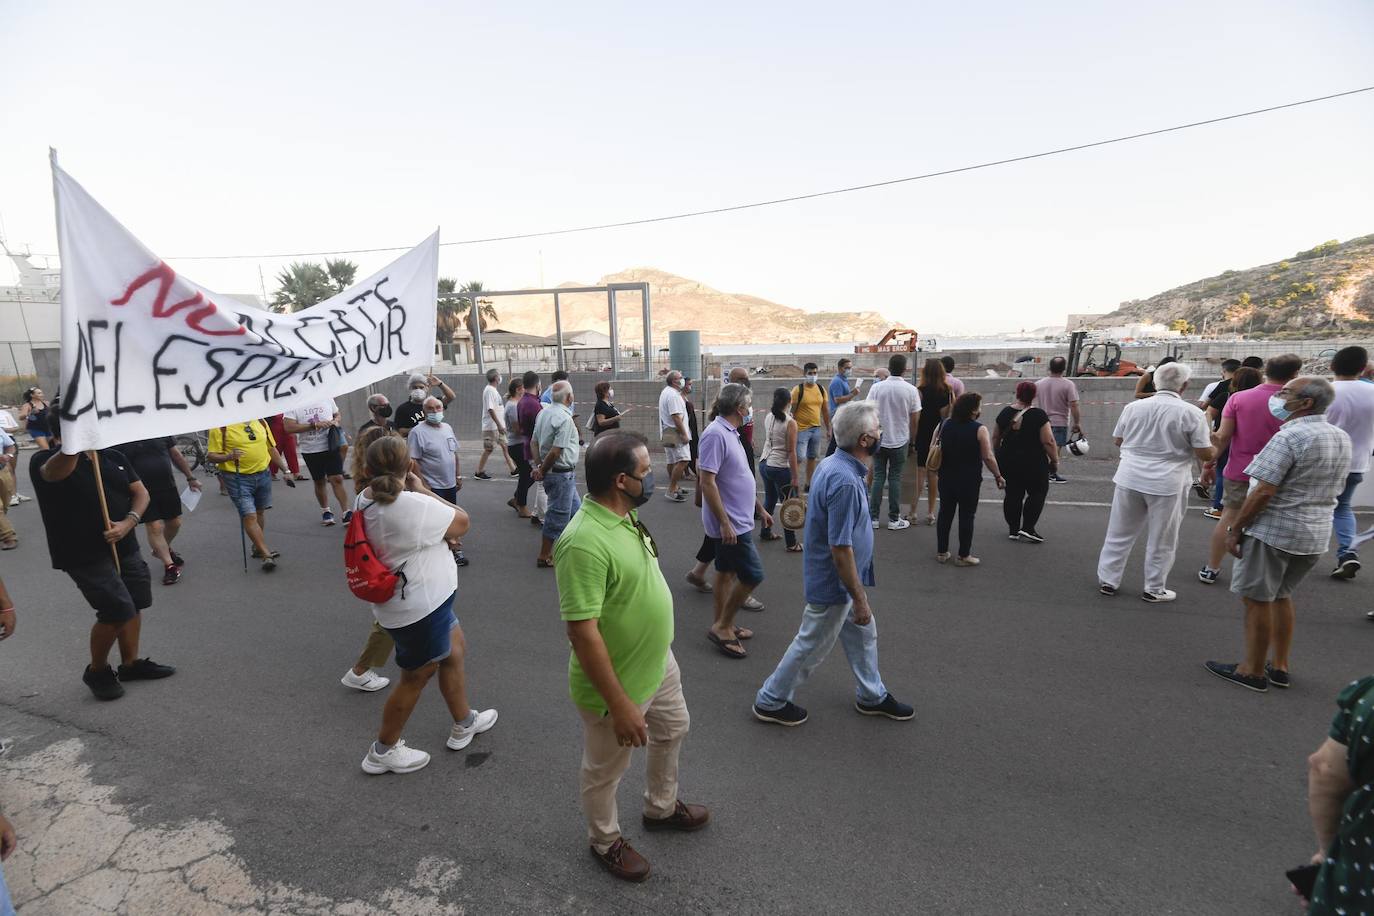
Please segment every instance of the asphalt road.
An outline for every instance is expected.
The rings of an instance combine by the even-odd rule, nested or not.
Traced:
[[[1201,663],[1240,654],[1240,603],[1221,586],[1202,586],[1193,576],[1212,522],[1190,512],[1172,581],[1180,600],[1161,607],[1138,601],[1141,544],[1118,598],[1096,595],[1094,568],[1108,511],[1095,505],[1051,505],[1040,527],[1047,544],[1008,543],[995,505],[982,505],[975,549],[984,565],[970,570],[935,564],[933,528],[879,533],[875,604],[883,675],[892,692],[918,708],[914,723],[869,719],[853,712],[853,682],[838,648],[798,698],[812,718],[797,730],[764,725],[750,718],[751,697],[793,636],[802,604],[799,557],[765,544],[764,613],[742,615],[757,632],[746,661],[722,658],[704,638],[711,602],[682,581],[701,536],[697,509],[656,499],[643,510],[677,601],[676,645],[693,724],[682,758],[682,797],[711,806],[713,823],[698,835],[646,835],[637,822],[642,753],[619,791],[625,833],[655,866],[644,886],[615,883],[588,857],[576,790],[581,728],[567,698],[565,643],[551,571],[536,570],[537,532],[506,509],[510,483],[469,481],[460,495],[474,517],[456,608],[468,637],[471,700],[500,710],[500,723],[463,753],[446,752],[447,714],[434,686],[422,698],[404,736],[435,759],[416,775],[367,777],[358,765],[378,723],[384,694],[359,694],[338,684],[366,637],[370,613],[347,592],[340,569],[342,526],[322,530],[308,489],[278,489],[269,527],[282,559],[278,573],[242,572],[238,531],[226,500],[209,493],[177,543],[188,562],[182,584],[156,590],[144,627],[144,652],[180,668],[172,680],[131,685],[124,700],[99,705],[79,680],[91,614],[65,576],[50,570],[34,505],[12,510],[24,543],[0,567],[21,611],[18,635],[0,646],[0,734],[15,739],[12,762],[74,737],[92,782],[112,787],[134,824],[154,826],[212,817],[232,836],[232,850],[255,881],[288,885],[322,901],[311,912],[337,912],[329,900],[369,900],[378,912],[402,911],[391,890],[415,883],[416,864],[433,856],[458,868],[437,899],[470,912],[1293,913],[1282,871],[1307,860],[1314,847],[1305,804],[1305,756],[1322,741],[1339,687],[1374,668],[1370,580],[1329,581],[1325,561],[1301,589],[1291,691],[1255,695],[1209,677]],[[1109,467],[1100,467],[1050,494],[1060,502],[1105,502]],[[6,804],[6,764],[0,761],[0,809]]]

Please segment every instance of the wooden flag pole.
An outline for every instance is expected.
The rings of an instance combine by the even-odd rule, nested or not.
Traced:
[[[92,463],[100,506],[106,530],[113,528],[109,513],[107,501],[103,486],[103,481],[98,452],[90,449],[86,454]],[[122,573],[116,543],[109,544],[117,573]]]

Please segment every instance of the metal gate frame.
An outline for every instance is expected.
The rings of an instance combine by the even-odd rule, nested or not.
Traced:
[[[558,369],[565,369],[565,362],[560,304],[560,294],[593,293],[605,292],[607,296],[610,341],[613,378],[620,378],[620,356],[617,323],[616,293],[620,291],[639,291],[642,296],[644,378],[651,381],[654,377],[652,352],[651,306],[649,282],[626,282],[600,286],[470,292],[466,294],[471,300],[469,324],[472,329],[474,348],[479,374],[485,373],[485,363],[482,351],[482,337],[478,306],[478,299],[509,296],[553,295],[554,304]]]

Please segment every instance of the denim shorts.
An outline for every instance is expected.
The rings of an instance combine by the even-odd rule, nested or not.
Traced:
[[[439,607],[420,620],[399,628],[383,628],[395,643],[395,661],[402,670],[413,671],[448,657],[452,650],[451,631],[459,624],[452,610],[456,592],[448,597]]]
[[[581,504],[577,491],[574,471],[552,471],[544,476],[543,483],[548,502],[542,530],[543,537],[556,542]]]
[[[1051,429],[1055,443],[1061,447],[1067,445],[1067,440],[1068,426],[1051,426]]]
[[[758,585],[764,580],[764,573],[760,558],[752,537],[752,533],[738,533],[736,544],[726,544],[722,541],[716,541],[715,567],[719,572],[734,573],[741,582],[748,585]]]
[[[821,458],[821,445],[823,438],[824,430],[820,425],[798,431],[797,446],[798,458],[804,460]]]
[[[266,470],[252,474],[239,474],[225,471],[222,475],[229,496],[242,517],[270,509],[272,505],[272,489],[270,473]]]

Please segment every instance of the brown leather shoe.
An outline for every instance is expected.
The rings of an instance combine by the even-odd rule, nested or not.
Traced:
[[[620,879],[632,882],[642,882],[650,876],[651,864],[621,837],[604,853],[599,853],[594,846],[590,848],[591,853],[611,874]]]
[[[684,832],[696,831],[706,826],[710,819],[709,810],[703,805],[690,805],[677,800],[673,814],[665,818],[651,818],[646,815],[642,818],[644,827],[649,831],[668,830]]]

